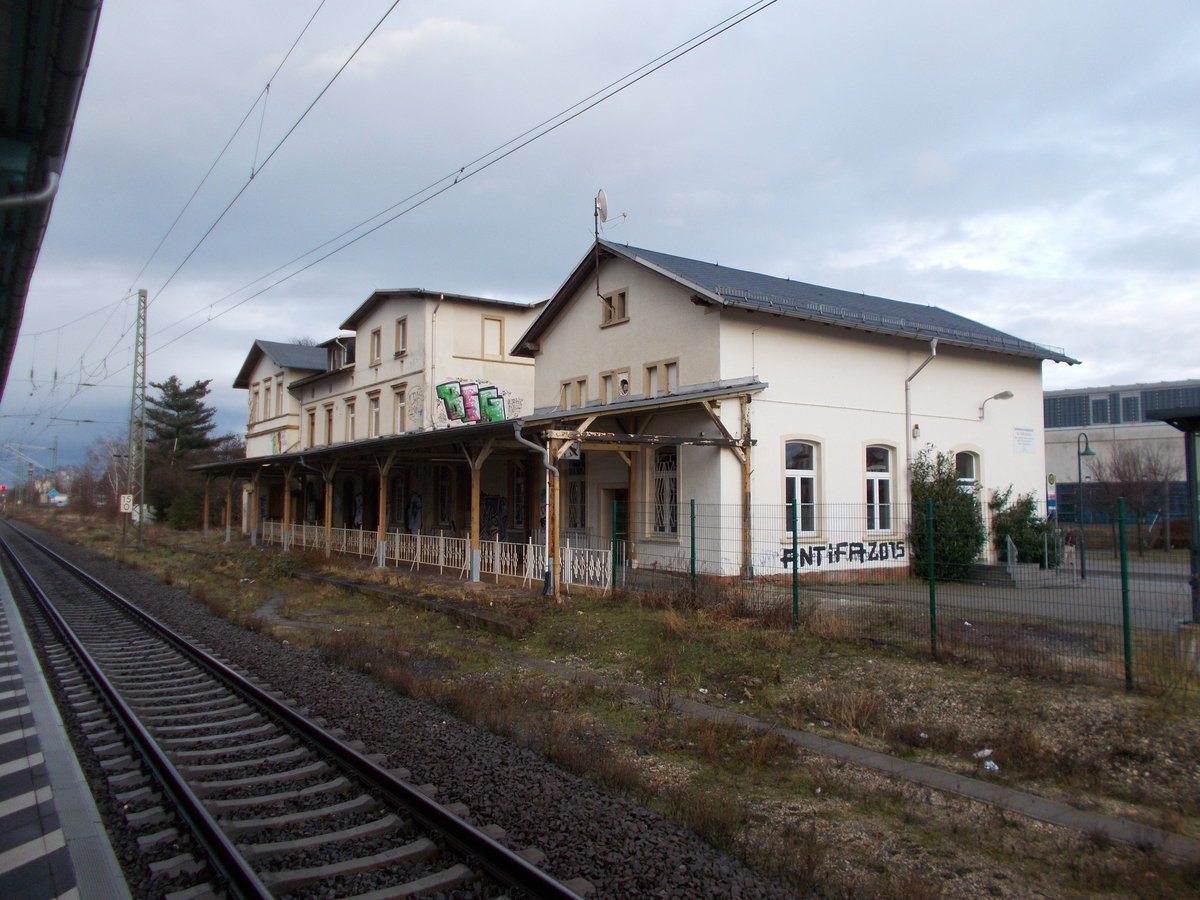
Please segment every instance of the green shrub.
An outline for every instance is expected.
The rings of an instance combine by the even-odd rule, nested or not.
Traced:
[[[933,512],[933,559],[936,578],[943,580],[966,580],[987,539],[977,485],[960,483],[953,455],[937,452],[930,446],[920,452],[910,466],[912,506],[908,539],[913,575],[928,579],[930,557],[928,507],[931,500]]]
[[[995,548],[1004,557],[1007,539],[1011,538],[1016,547],[1019,560],[1026,562],[1038,561],[1044,569],[1058,566],[1058,548],[1051,523],[1041,516],[1033,494],[1021,494],[1012,500],[1012,486],[1003,492],[993,492],[989,504],[992,515],[993,540]]]

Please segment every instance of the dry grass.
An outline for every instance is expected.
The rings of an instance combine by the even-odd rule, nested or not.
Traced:
[[[1162,692],[1132,694],[1084,684],[1067,668],[1004,639],[978,645],[948,632],[945,647],[971,662],[968,666],[937,664],[862,640],[890,611],[868,608],[857,618],[802,597],[799,629],[793,628],[790,605],[765,607],[739,585],[574,598],[570,607],[555,609],[535,594],[506,590],[468,593],[459,586],[351,564],[346,571],[402,589],[469,603],[486,602],[535,626],[520,645],[476,631],[477,650],[463,649],[462,631],[451,622],[386,601],[312,587],[290,575],[319,561],[287,562],[274,553],[208,545],[203,560],[174,547],[159,570],[218,613],[263,628],[255,613],[273,589],[287,593],[281,611],[342,627],[342,631],[289,630],[286,635],[405,694],[429,700],[540,751],[564,766],[637,798],[792,884],[798,892],[819,891],[825,896],[899,898],[1139,896],[1153,898],[1200,896],[1198,872],[1148,853],[1044,826],[796,750],[774,730],[752,731],[679,715],[670,706],[675,698],[699,699],[972,775],[981,774],[974,752],[988,747],[1004,782],[1045,795],[1200,837],[1200,781],[1194,765],[1200,732],[1194,707],[1182,707],[1164,671]],[[615,693],[521,669],[486,652],[490,642],[633,681],[651,690],[650,703],[638,706]],[[105,527],[77,537],[111,554],[119,532]]]

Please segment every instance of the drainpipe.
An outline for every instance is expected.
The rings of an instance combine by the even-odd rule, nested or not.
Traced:
[[[427,392],[427,399],[424,406],[429,416],[429,426],[434,428],[434,408],[432,398],[436,397],[437,384],[436,379],[436,355],[437,351],[436,338],[436,324],[437,316],[444,299],[444,293],[440,293],[431,316],[430,327],[430,338],[426,345],[425,349],[429,370],[429,388]]]
[[[938,339],[933,337],[930,342],[930,354],[905,380],[905,424],[906,458],[905,474],[907,497],[907,502],[912,503],[911,486],[911,478],[912,446],[913,439],[911,415],[911,383],[936,356]]]
[[[50,171],[47,175],[46,183],[42,188],[34,191],[0,197],[0,209],[9,209],[47,204],[53,199],[57,192],[59,185],[60,177],[58,172]]]
[[[546,480],[544,496],[544,508],[548,506],[550,493],[548,480],[551,474],[558,479],[559,473],[557,468],[550,463],[550,456],[548,448],[527,439],[521,433],[521,425],[519,420],[513,421],[514,439],[520,443],[541,454]],[[550,522],[549,511],[547,507],[544,516],[546,525],[544,554],[546,561],[544,576],[544,596],[553,596],[555,592],[554,579],[554,562],[549,555],[550,536],[549,532]]]

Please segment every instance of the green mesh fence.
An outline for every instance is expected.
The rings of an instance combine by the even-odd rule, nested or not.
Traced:
[[[1060,528],[1040,516],[1019,534],[999,535],[984,528],[982,511],[974,522],[949,509],[911,509],[898,504],[754,505],[745,516],[741,507],[686,502],[678,504],[617,504],[605,518],[615,524],[612,534],[591,537],[592,543],[612,548],[614,589],[676,591],[692,603],[735,603],[747,611],[834,640],[871,642],[952,661],[983,663],[1043,677],[1118,681],[1144,689],[1200,690],[1200,643],[1186,549],[1155,547],[1142,529],[1125,528],[1119,520],[1104,526]]]

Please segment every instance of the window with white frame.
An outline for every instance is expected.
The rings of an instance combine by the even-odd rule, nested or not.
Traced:
[[[602,296],[602,327],[628,321],[628,300],[626,291],[622,290]]]
[[[627,398],[631,393],[631,385],[629,369],[601,372],[601,402],[606,404],[616,402]]]
[[[566,528],[573,531],[581,531],[587,529],[586,474],[583,458],[578,460],[561,460],[558,465],[563,478],[566,503]]]
[[[264,383],[263,392],[263,418],[268,420],[272,415],[272,406],[271,402],[272,396],[272,385],[269,379]]]
[[[406,384],[393,388],[393,429],[395,434],[402,434],[407,430]]]
[[[345,441],[353,441],[356,437],[356,404],[354,399],[345,401]]]
[[[795,521],[799,533],[811,534],[816,532],[817,446],[811,442],[795,440],[785,443],[785,476],[786,532],[790,534]]]
[[[654,534],[660,536],[676,536],[678,532],[678,446],[663,446],[655,449],[652,458],[653,471],[652,476],[653,515],[652,528]]]
[[[865,452],[866,480],[867,531],[890,531],[892,526],[892,450],[885,446],[873,445],[867,447]]]
[[[395,323],[395,346],[394,357],[397,358],[407,355],[407,317],[398,317]]]
[[[377,437],[381,435],[381,417],[380,394],[378,392],[368,395],[368,437]]]
[[[275,415],[283,415],[283,399],[284,391],[282,375],[276,375],[276,402]]]
[[[583,377],[562,382],[560,388],[560,399],[559,408],[564,409],[580,408],[587,403],[587,378]]]
[[[979,476],[978,455],[968,451],[962,451],[955,454],[955,462],[956,472],[959,484],[964,490],[973,490],[978,481]]]
[[[381,364],[382,354],[382,332],[381,328],[375,328],[370,333],[370,366],[377,366]]]
[[[332,404],[324,406],[324,445],[330,445],[334,443],[334,409]]]
[[[259,399],[259,386],[255,384],[250,393],[249,399],[248,422],[253,423],[258,421]]]

